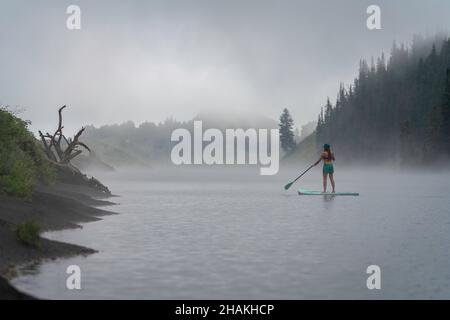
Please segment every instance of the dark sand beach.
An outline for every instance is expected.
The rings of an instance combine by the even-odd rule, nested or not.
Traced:
[[[7,279],[14,277],[16,266],[49,259],[53,259],[78,255],[87,255],[95,253],[94,249],[79,246],[45,239],[41,237],[40,248],[28,246],[19,241],[15,230],[18,224],[32,220],[37,222],[43,231],[50,231],[82,227],[78,224],[100,220],[102,216],[114,213],[96,207],[114,204],[103,199],[108,196],[91,187],[77,184],[60,183],[51,186],[42,186],[37,188],[30,200],[24,200],[0,194],[0,299],[28,299],[33,298],[18,291],[8,283]]]

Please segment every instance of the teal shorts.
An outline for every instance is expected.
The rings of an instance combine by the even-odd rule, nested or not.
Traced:
[[[333,164],[324,164],[323,167],[323,174],[332,174],[334,173],[334,169]]]

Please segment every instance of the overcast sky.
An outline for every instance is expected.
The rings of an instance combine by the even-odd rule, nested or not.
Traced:
[[[33,122],[33,129],[51,130],[55,125],[57,108],[64,104],[68,105],[65,124],[71,131],[85,123],[98,125],[132,120],[138,123],[145,121],[160,121],[171,115],[180,120],[189,119],[201,110],[257,111],[261,114],[276,119],[284,106],[290,108],[297,124],[302,124],[315,119],[327,96],[335,99],[340,81],[350,85],[357,72],[359,59],[380,55],[382,51],[388,52],[394,40],[409,43],[415,33],[426,35],[450,30],[450,0],[399,0],[371,1],[359,0],[263,1],[227,0],[191,1],[187,0],[133,1],[36,1],[0,0],[0,64],[0,103],[25,108],[23,116]],[[71,4],[80,5],[82,12],[82,30],[72,32],[66,28],[66,7]],[[378,4],[382,11],[382,30],[369,31],[366,26],[366,8],[371,4]]]

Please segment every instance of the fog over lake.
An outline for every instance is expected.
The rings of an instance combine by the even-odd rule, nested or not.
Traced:
[[[120,213],[97,222],[85,224],[82,230],[69,230],[47,233],[46,237],[94,248],[100,252],[89,256],[57,260],[25,268],[24,274],[12,281],[17,287],[41,298],[76,299],[80,298],[195,299],[251,299],[346,298],[357,299],[410,298],[415,299],[450,298],[450,225],[449,172],[425,172],[385,170],[340,169],[336,166],[337,191],[353,191],[361,193],[359,197],[310,197],[297,195],[298,186],[320,191],[321,183],[321,168],[315,168],[287,192],[282,188],[297,171],[285,170],[276,176],[262,177],[255,168],[250,170],[200,168],[191,170],[169,170],[107,174],[96,174],[120,197],[111,199],[121,204],[105,208]],[[82,290],[66,290],[66,267],[74,264],[80,266],[82,274]],[[368,290],[366,268],[373,264],[381,267],[381,290]]]
[[[238,0],[156,0],[1,1],[0,20],[0,89],[0,297],[26,298],[20,292],[45,299],[450,299],[450,0]],[[81,290],[68,290],[69,267],[81,268]],[[334,195],[322,191],[323,176],[333,183]]]

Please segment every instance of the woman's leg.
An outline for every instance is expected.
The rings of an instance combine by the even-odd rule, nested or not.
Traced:
[[[332,191],[334,194],[335,190],[335,184],[334,177],[333,173],[330,173],[329,175],[331,184],[332,186]]]
[[[323,191],[325,194],[327,187],[327,173],[324,172],[323,175]]]

